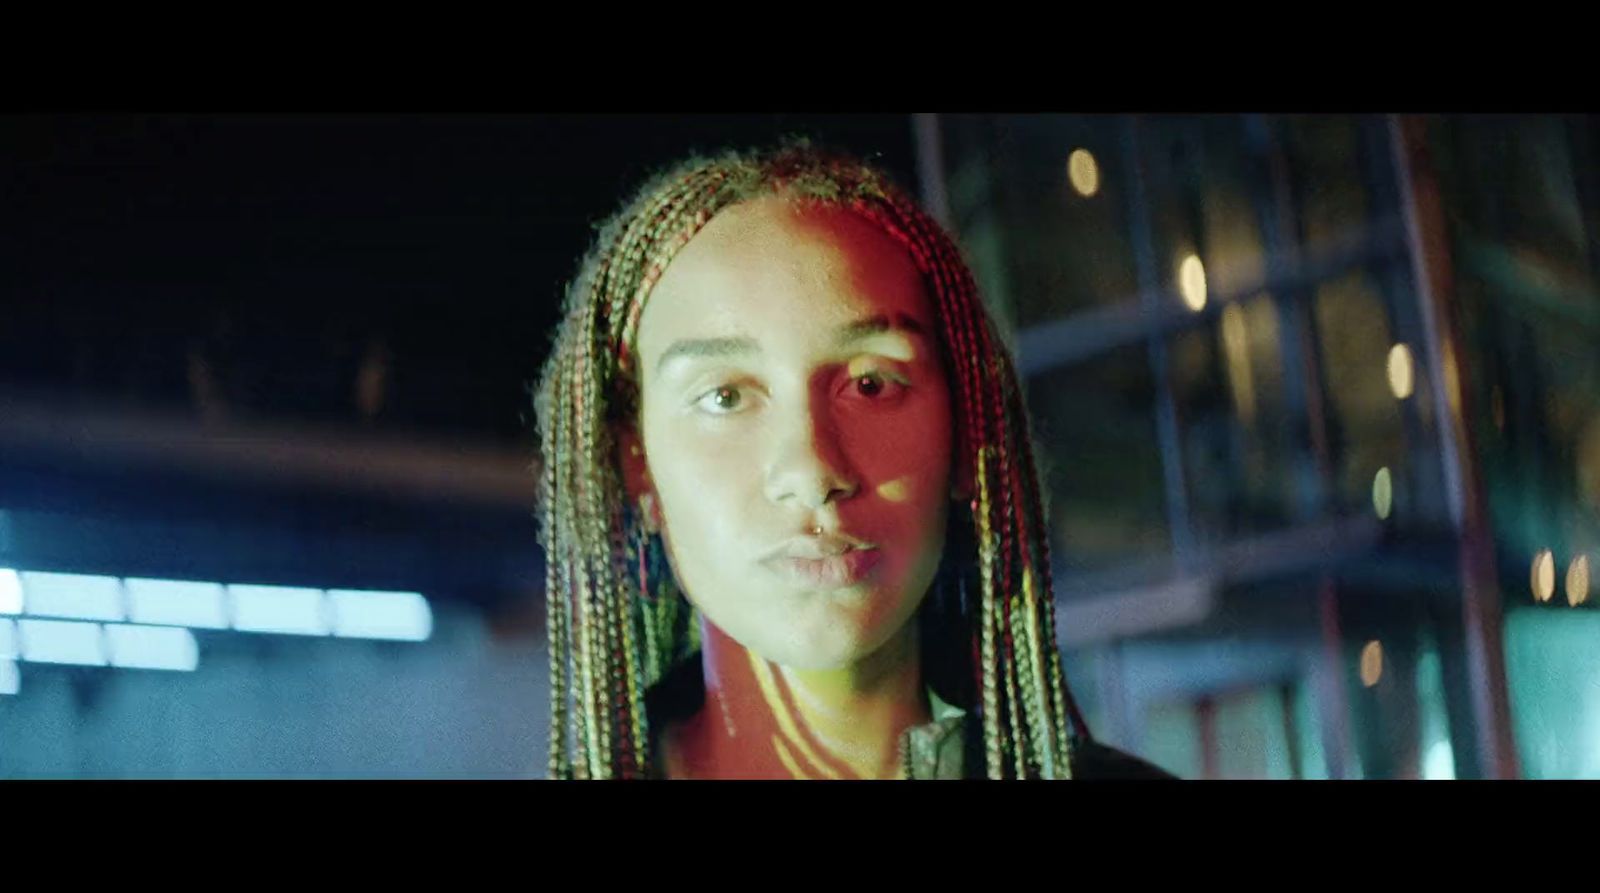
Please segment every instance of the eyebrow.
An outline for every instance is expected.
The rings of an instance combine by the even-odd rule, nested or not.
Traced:
[[[750,354],[760,350],[756,340],[746,337],[728,337],[724,338],[678,340],[661,355],[657,363],[658,376],[669,362],[675,360],[695,358],[716,358]]]
[[[836,341],[841,346],[852,344],[876,334],[891,331],[902,331],[924,338],[928,336],[927,327],[915,318],[903,313],[896,313],[892,315],[879,314],[850,323],[840,328]]]
[[[673,360],[697,358],[722,358],[759,353],[760,347],[756,340],[748,337],[724,337],[705,339],[684,339],[675,342],[663,352],[656,365],[657,375]],[[885,332],[900,331],[925,339],[929,338],[927,326],[912,316],[902,313],[878,314],[849,323],[839,328],[835,337],[835,345],[842,347],[848,346]]]

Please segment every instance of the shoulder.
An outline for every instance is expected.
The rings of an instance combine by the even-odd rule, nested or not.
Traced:
[[[691,658],[680,662],[670,669],[663,677],[648,688],[644,696],[647,719],[652,727],[658,727],[687,719],[700,709],[705,697],[705,689],[698,651]]]
[[[965,740],[981,732],[978,724],[968,715],[952,710],[955,715],[918,729],[908,730],[916,766],[912,778],[980,778],[984,777],[981,741]],[[646,692],[646,710],[654,746],[652,750],[659,760],[662,731],[673,724],[685,721],[699,711],[706,691],[697,652],[693,658],[681,662]],[[1070,743],[1073,779],[1094,781],[1153,780],[1175,780],[1176,776],[1136,757],[1087,738],[1075,736]],[[655,769],[658,773],[664,768],[658,764]]]
[[[1088,739],[1075,738],[1072,743],[1072,774],[1074,779],[1093,781],[1177,780],[1177,776],[1129,754]]]

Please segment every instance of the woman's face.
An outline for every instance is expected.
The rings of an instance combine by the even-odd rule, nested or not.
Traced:
[[[769,197],[740,204],[721,212],[674,257],[649,297],[638,327],[642,455],[633,456],[634,434],[624,433],[624,457],[632,491],[654,495],[672,569],[689,599],[724,633],[769,661],[800,669],[842,668],[867,658],[905,630],[934,578],[944,543],[952,452],[950,395],[939,356],[935,311],[909,253],[888,235],[850,211]],[[815,561],[852,543],[862,547]]]

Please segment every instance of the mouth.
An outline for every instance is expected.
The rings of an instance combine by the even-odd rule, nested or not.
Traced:
[[[762,562],[783,577],[804,587],[813,588],[835,589],[855,585],[867,579],[882,560],[882,552],[876,548],[864,549],[852,549],[837,555],[817,558],[774,557]]]

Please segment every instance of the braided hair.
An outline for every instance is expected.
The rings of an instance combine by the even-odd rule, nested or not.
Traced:
[[[569,289],[560,326],[534,398],[541,440],[540,534],[547,561],[547,611],[552,699],[549,771],[554,779],[646,777],[652,765],[644,693],[699,647],[695,612],[672,578],[657,534],[650,533],[628,500],[615,450],[617,426],[635,420],[640,407],[636,332],[645,300],[674,255],[722,209],[766,194],[846,208],[878,226],[909,251],[931,297],[953,399],[955,458],[970,473],[974,492],[964,511],[953,511],[939,573],[919,613],[927,681],[945,700],[976,712],[981,721],[985,771],[989,778],[1069,778],[1070,728],[1085,729],[1065,684],[1056,642],[1048,536],[1026,412],[1013,361],[995,331],[967,266],[946,232],[879,171],[856,159],[799,141],[768,149],[691,158],[655,176],[602,227]]]

